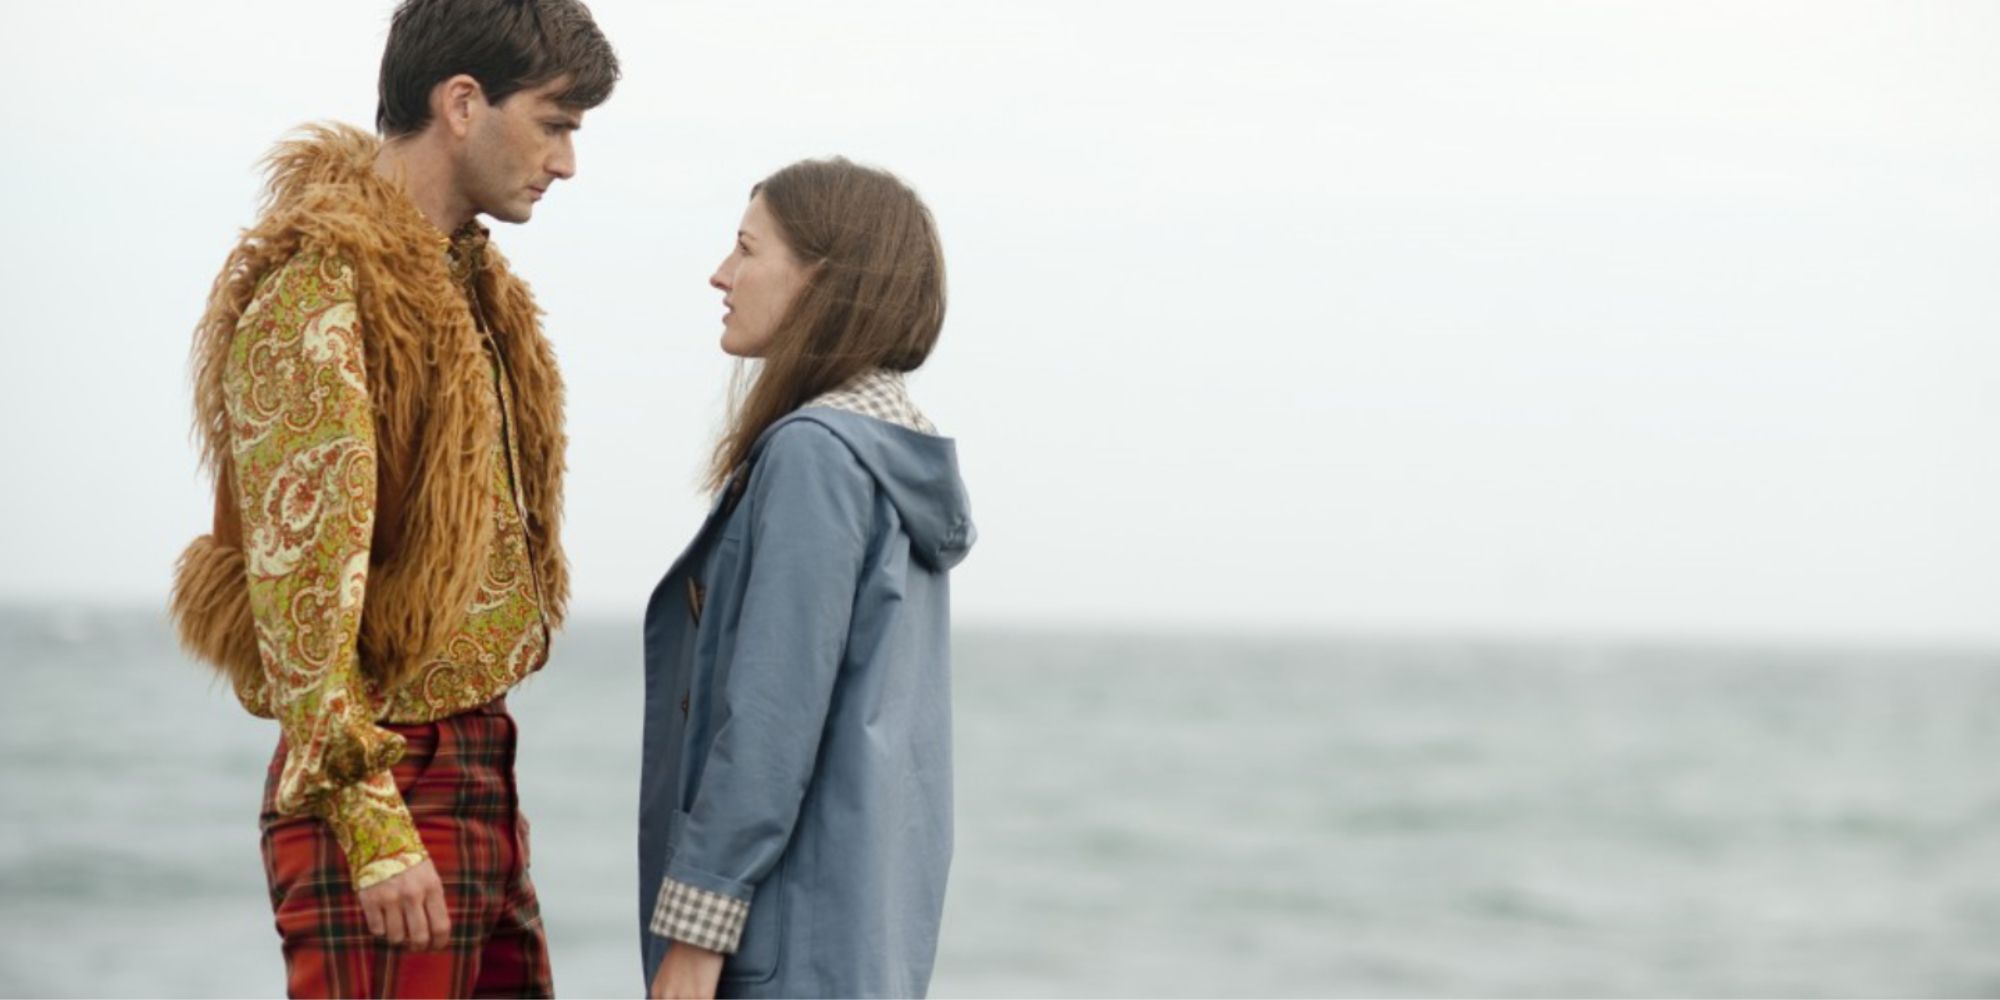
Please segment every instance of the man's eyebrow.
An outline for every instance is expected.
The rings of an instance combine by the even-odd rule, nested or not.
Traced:
[[[747,231],[739,229],[737,232],[739,239],[742,239],[754,241],[756,237]]]

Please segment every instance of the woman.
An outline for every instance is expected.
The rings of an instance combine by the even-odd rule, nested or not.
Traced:
[[[893,176],[839,159],[792,164],[755,187],[734,247],[710,281],[724,296],[723,350],[760,363],[715,449],[708,479],[718,498],[701,531],[651,595],[645,626],[647,686],[640,830],[642,952],[652,996],[913,996],[925,993],[936,946],[952,838],[948,658],[948,570],[962,560],[975,537],[951,439],[939,437],[906,396],[901,375],[922,365],[937,340],[944,314],[944,266],[932,218],[917,196]]]

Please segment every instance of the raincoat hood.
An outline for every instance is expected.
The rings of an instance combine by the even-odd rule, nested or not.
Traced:
[[[930,570],[950,570],[963,561],[977,538],[965,485],[960,475],[954,439],[912,430],[868,416],[823,406],[808,406],[778,421],[765,431],[751,452],[752,465],[777,430],[795,421],[811,421],[829,430],[844,443],[896,509],[911,540],[913,554]]]

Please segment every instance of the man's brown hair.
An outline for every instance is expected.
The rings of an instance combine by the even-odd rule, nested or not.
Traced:
[[[394,14],[381,65],[378,87],[377,131],[392,139],[421,131],[431,120],[430,95],[437,84],[460,73],[470,75],[480,84],[488,103],[499,104],[515,93],[567,77],[556,103],[576,109],[594,108],[609,97],[621,73],[615,53],[583,3],[572,0],[403,0]]]

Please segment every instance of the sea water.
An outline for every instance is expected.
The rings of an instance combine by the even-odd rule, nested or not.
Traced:
[[[2000,654],[1910,650],[1801,650],[1396,638],[1186,637],[965,629],[955,639],[957,849],[932,994],[939,996],[2000,996]],[[15,607],[0,612],[0,995],[279,995],[284,980],[254,822],[275,726],[244,714],[224,687],[181,654],[155,612]],[[634,838],[641,695],[638,623],[596,621],[567,628],[547,669],[509,698],[521,725],[520,780],[559,994],[639,994]]]

